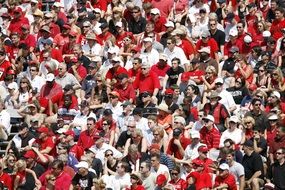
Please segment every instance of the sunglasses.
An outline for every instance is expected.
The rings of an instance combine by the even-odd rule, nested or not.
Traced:
[[[105,156],[107,157],[112,156],[114,155],[112,154],[106,154]]]
[[[177,173],[173,173],[175,172],[171,173],[171,175],[177,176],[179,174]]]

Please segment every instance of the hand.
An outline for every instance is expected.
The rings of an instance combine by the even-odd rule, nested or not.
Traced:
[[[181,146],[180,140],[178,139],[174,139],[173,143],[178,146]]]
[[[77,67],[76,65],[72,65],[72,67],[71,67],[73,71],[76,71]]]
[[[155,104],[157,104],[157,100],[158,101],[156,97],[157,96],[152,96],[152,102]]]

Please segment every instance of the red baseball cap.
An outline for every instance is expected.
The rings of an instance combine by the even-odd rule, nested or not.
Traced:
[[[161,150],[160,149],[160,145],[158,144],[153,144],[150,146],[150,150],[153,149]]]
[[[35,159],[37,157],[36,153],[32,150],[30,150],[26,152],[23,156],[23,157],[28,159],[29,158]]]
[[[194,164],[198,166],[203,166],[204,164],[205,163],[201,160],[195,159],[193,161],[192,159],[192,164]]]
[[[48,133],[49,131],[50,130],[46,127],[40,127],[37,131],[40,133]]]
[[[207,146],[200,146],[198,149],[199,152],[208,152],[208,150]]]
[[[75,137],[75,134],[73,130],[69,130],[65,132],[62,134],[69,136],[69,135],[73,137]]]
[[[14,12],[22,13],[22,9],[20,7],[16,7],[14,10]]]
[[[108,94],[118,97],[120,97],[120,95],[117,91],[113,91]]]
[[[160,186],[164,184],[167,180],[166,176],[163,174],[159,174],[156,179],[156,181],[157,185],[161,185]]]
[[[169,88],[165,90],[165,95],[173,95],[174,91],[171,89]]]

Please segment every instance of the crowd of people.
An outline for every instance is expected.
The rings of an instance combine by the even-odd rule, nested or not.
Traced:
[[[195,190],[234,190],[285,189],[285,8],[285,2],[281,0],[136,0],[60,0],[55,1],[35,0],[0,0],[0,140],[8,143],[5,153],[0,161],[0,189],[15,190]]]

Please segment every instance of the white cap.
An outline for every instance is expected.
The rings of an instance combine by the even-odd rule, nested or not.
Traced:
[[[141,66],[141,68],[150,68],[151,66],[152,65],[148,62],[143,62]]]
[[[101,10],[99,8],[96,8],[92,10],[97,13],[101,13]]]
[[[200,133],[198,131],[194,130],[190,132],[190,135],[192,139],[197,138],[201,139],[200,138]]]
[[[116,23],[115,26],[118,27],[122,27],[123,25],[124,24],[120,21]]]
[[[219,168],[220,169],[225,170],[229,170],[229,165],[225,163],[224,163],[220,165]]]
[[[277,114],[272,114],[274,115],[270,115],[268,118],[268,120],[278,120],[278,118]]]
[[[238,117],[234,115],[235,116],[231,116],[229,120],[230,122],[239,123],[239,121]]]
[[[237,36],[238,35],[238,31],[236,29],[232,29],[229,31],[229,35],[232,36]]]
[[[186,122],[184,118],[180,116],[176,116],[175,118],[174,116],[174,122],[179,122],[183,125],[186,125]]]
[[[88,150],[95,154],[96,154],[96,149],[92,147],[91,146]]]
[[[152,14],[156,14],[154,15],[159,14],[160,16],[160,10],[156,8],[152,8],[154,9],[151,9],[150,13]]]
[[[271,32],[269,31],[264,31],[262,34],[263,37],[270,37],[271,36]]]
[[[142,40],[145,42],[153,42],[153,39],[149,37],[147,37]]]
[[[203,117],[203,119],[206,119],[211,121],[214,122],[215,120],[213,116],[208,114],[207,116]]]
[[[80,168],[84,168],[89,169],[89,164],[85,161],[80,161],[79,163],[75,165],[75,167]]]
[[[247,43],[251,43],[252,41],[252,39],[250,35],[246,35],[244,38],[244,42]]]
[[[219,83],[223,84],[224,82],[222,78],[216,78],[215,80],[215,84],[218,83]]]
[[[165,53],[160,53],[159,55],[159,59],[161,59],[165,61],[167,61],[168,57]]]
[[[83,21],[83,26],[91,26],[91,22],[89,21],[85,21],[84,23]]]
[[[203,47],[199,50],[197,51],[201,53],[202,52],[206,52],[204,53],[210,54],[210,47]]]
[[[58,129],[56,132],[60,134],[61,134],[65,133],[68,129],[61,127],[63,128]]]
[[[96,57],[92,57],[91,60],[91,61],[98,62],[102,61],[102,58],[99,56],[94,56]]]
[[[196,23],[197,20],[195,15],[193,14],[188,14],[188,18],[190,19],[191,23]]]
[[[117,50],[113,47],[109,47],[107,52],[113,54],[117,53]]]
[[[121,57],[116,56],[112,58],[112,61],[119,62],[123,61],[119,58]]]
[[[32,3],[38,3],[38,0],[31,0]]]
[[[165,26],[168,27],[174,27],[174,23],[171,21],[167,21],[167,23],[165,23]]]
[[[16,83],[11,83],[6,87],[11,90],[12,89],[16,89],[17,87],[16,88]]]
[[[281,97],[281,96],[279,92],[278,91],[274,91],[270,94],[278,98],[279,100]]]
[[[47,73],[46,80],[46,81],[51,82],[55,79],[55,77],[53,73],[49,73],[48,75]]]
[[[59,2],[56,2],[52,5],[56,7],[61,7],[62,9],[63,5]]]

